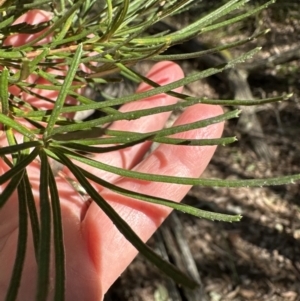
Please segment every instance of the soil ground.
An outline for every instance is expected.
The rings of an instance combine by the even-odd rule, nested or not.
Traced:
[[[300,300],[300,184],[283,186],[256,188],[204,188],[194,187],[184,201],[210,211],[243,215],[240,223],[213,222],[177,213],[183,226],[185,236],[201,277],[206,301],[239,301],[246,300],[291,301]],[[263,128],[265,138],[272,154],[271,162],[264,161],[255,154],[247,137],[238,132],[238,124],[236,120],[227,123],[224,136],[238,136],[238,142],[226,147],[219,147],[203,177],[207,178],[242,179],[279,176],[300,173],[300,61],[296,60],[270,68],[252,71],[249,75],[248,79],[253,95],[258,98],[274,97],[283,93],[294,93],[288,101],[260,107],[257,114]],[[282,53],[288,49],[300,48],[300,3],[296,1],[278,1],[275,5],[254,18],[219,33],[220,39],[224,42],[229,35],[232,40],[249,35],[259,28],[271,28],[271,32],[256,42],[264,48],[254,60]],[[113,286],[107,295],[106,300],[132,301],[158,301],[157,292],[167,280],[139,255]],[[216,88],[205,81],[190,87],[193,94],[215,98],[230,98],[227,87],[222,85]],[[253,47],[253,43],[231,51],[233,56]],[[150,246],[155,247],[156,243],[153,237],[149,242]],[[189,63],[183,63],[185,68],[190,68]]]

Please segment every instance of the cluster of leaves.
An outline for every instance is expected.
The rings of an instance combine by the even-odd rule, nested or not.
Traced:
[[[163,260],[147,247],[92,186],[90,180],[121,194],[143,201],[164,205],[199,217],[227,221],[238,221],[241,217],[205,212],[193,207],[123,189],[105,181],[77,166],[75,162],[80,162],[121,176],[152,181],[191,185],[236,187],[284,184],[297,180],[300,176],[289,176],[280,178],[233,181],[213,179],[184,178],[140,173],[119,168],[98,162],[82,154],[107,152],[128,147],[146,141],[170,144],[192,145],[224,145],[235,141],[234,137],[215,139],[190,140],[170,138],[170,135],[209,125],[237,117],[239,112],[235,110],[216,117],[185,125],[148,133],[113,131],[105,128],[105,124],[119,120],[129,120],[191,106],[198,103],[229,105],[257,105],[284,99],[284,97],[259,100],[216,100],[202,99],[170,91],[176,88],[218,73],[252,57],[259,49],[258,47],[223,65],[187,76],[183,79],[161,86],[142,76],[129,67],[149,58],[154,61],[187,59],[233,47],[254,39],[263,33],[258,34],[245,40],[218,46],[210,50],[181,55],[163,55],[168,47],[209,31],[240,21],[264,9],[270,2],[240,15],[239,10],[248,0],[232,0],[186,27],[174,33],[164,32],[150,37],[146,31],[155,23],[194,4],[191,0],[164,1],[158,0],[108,0],[104,1],[88,0],[61,1],[38,0],[19,3],[12,1],[0,2],[0,33],[2,42],[12,33],[40,33],[35,39],[16,47],[0,47],[0,92],[1,104],[0,121],[9,145],[0,149],[0,156],[11,169],[0,177],[0,184],[7,184],[0,196],[0,210],[16,189],[19,196],[19,235],[16,259],[7,300],[15,300],[22,273],[26,248],[28,222],[31,225],[38,268],[38,287],[37,300],[45,300],[48,285],[51,235],[53,231],[55,258],[55,300],[63,300],[65,272],[64,265],[64,248],[59,196],[53,172],[49,164],[49,157],[68,167],[80,185],[111,219],[123,235],[145,256],[176,281],[189,287],[194,287],[195,283]],[[101,102],[96,102],[80,94],[77,89],[107,82],[106,75],[120,73],[137,82],[143,81],[153,86],[153,90]],[[167,93],[181,99],[179,104],[120,114],[114,107],[161,93]],[[34,95],[32,88],[59,91],[56,101],[41,97],[53,104],[53,108],[47,110],[36,107],[8,91],[11,85],[30,95]],[[40,174],[40,213],[36,207],[26,167],[38,157],[41,163]],[[34,25],[24,23],[13,25],[16,18],[35,7],[53,12],[53,18],[49,21]],[[69,119],[65,115],[92,109],[102,111],[102,117],[87,121],[77,121]],[[45,79],[50,84],[46,85],[28,83],[27,78],[32,75]],[[57,75],[46,72],[49,68],[68,71],[64,74]],[[79,104],[65,106],[66,98],[72,96]],[[38,43],[50,34],[53,39],[42,44]],[[31,125],[30,129],[20,122],[21,118]],[[22,142],[17,142],[16,133],[23,137]],[[92,72],[83,72],[83,65]]]

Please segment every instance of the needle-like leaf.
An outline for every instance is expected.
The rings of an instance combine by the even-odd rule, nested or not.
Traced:
[[[66,149],[60,149],[61,152],[65,153],[68,157],[96,168],[125,177],[138,179],[148,181],[168,183],[187,185],[197,186],[218,187],[258,187],[276,185],[294,184],[296,181],[300,181],[300,174],[296,174],[288,176],[284,176],[269,178],[258,179],[236,180],[202,179],[183,177],[161,175],[155,174],[156,175],[151,174],[143,173],[131,170],[127,170],[100,162],[94,160],[72,152]],[[59,147],[55,147],[56,150]]]
[[[35,202],[29,177],[27,171],[25,171],[23,175],[23,179],[25,187],[26,192],[27,208],[29,215],[33,240],[35,256],[36,262],[38,262],[38,252],[39,248],[40,232],[40,226],[38,218],[38,212],[37,205]]]
[[[82,54],[82,44],[80,44],[77,49],[73,60],[69,70],[62,86],[59,94],[57,98],[51,115],[44,133],[44,140],[47,140],[48,136],[50,136],[52,132],[54,126],[60,113],[63,106],[66,98],[68,94],[68,90],[71,86],[79,64]]]
[[[38,147],[37,149],[36,147],[29,155],[25,156],[25,158],[21,160],[14,166],[9,170],[7,172],[0,176],[0,185],[4,183],[12,177],[17,174],[23,171],[25,167],[29,165],[36,157],[39,151]]]
[[[55,254],[55,275],[54,300],[61,301],[65,300],[65,256],[63,235],[62,218],[61,214],[60,201],[59,194],[54,176],[49,164],[48,166],[49,172],[48,171],[49,177],[49,186],[51,198],[53,225],[54,252]]]
[[[140,193],[125,189],[117,186],[102,179],[101,179],[94,175],[81,168],[80,167],[81,172],[88,178],[93,181],[115,192],[128,197],[139,200],[170,207],[171,208],[197,217],[206,219],[213,220],[228,222],[236,222],[241,220],[241,215],[230,215],[212,212],[202,210],[186,204],[178,203],[169,200]]]
[[[18,192],[19,214],[19,224],[18,231],[19,229],[16,257],[9,287],[7,293],[5,301],[13,301],[17,299],[18,291],[20,285],[25,258],[26,253],[27,239],[28,235],[27,231],[28,227],[28,220],[26,204],[27,202],[26,196],[27,196],[24,180],[21,180],[18,186]]]
[[[40,206],[40,225],[41,223],[40,232],[39,246],[38,259],[38,267],[37,286],[36,301],[46,301],[48,296],[49,286],[49,278],[51,242],[51,209],[48,191],[49,185],[49,168],[48,159],[44,151],[42,149],[39,153],[41,161],[40,178],[39,196]]]

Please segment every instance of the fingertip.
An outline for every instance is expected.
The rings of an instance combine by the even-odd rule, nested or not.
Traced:
[[[201,104],[197,104],[187,108],[179,117],[174,123],[173,126],[181,125],[186,124],[215,117],[223,114],[224,112],[222,107],[218,105]],[[196,139],[199,134],[201,139],[206,138],[206,136],[210,138],[219,138],[222,134],[224,126],[224,122],[217,122],[219,123],[214,123],[205,127],[203,127],[197,130],[193,130],[190,138]],[[194,133],[198,131],[198,135]],[[182,133],[178,135],[182,137]],[[176,135],[173,136],[176,137]]]

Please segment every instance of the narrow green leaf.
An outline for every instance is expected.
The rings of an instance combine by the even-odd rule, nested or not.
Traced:
[[[157,137],[159,138],[154,137],[151,141],[152,141],[163,144],[179,145],[196,146],[218,145],[223,145],[223,146],[234,142],[237,141],[237,137],[231,137],[211,139],[183,139],[164,137]]]
[[[57,86],[42,84],[34,84],[34,88],[49,91],[59,91],[61,90],[61,86]],[[23,89],[28,88],[27,92],[28,91],[29,93],[31,88],[32,89],[32,83],[22,82],[18,84],[19,87]],[[67,92],[70,93],[73,91],[79,90],[78,89],[83,87],[83,84],[76,84],[78,85],[73,85],[68,89],[71,89]],[[34,95],[34,93],[31,94]],[[38,95],[40,94],[35,94]]]
[[[20,70],[14,74],[15,75],[9,78],[9,83],[12,84],[18,83],[24,81],[22,80],[26,80],[30,74],[31,73],[29,68],[30,62],[27,58],[24,58],[22,61],[20,66]]]
[[[230,215],[218,213],[211,212],[199,209],[189,205],[181,203],[176,203],[176,202],[161,198],[143,194],[138,192],[136,192],[119,187],[102,179],[99,178],[93,174],[90,173],[81,168],[79,168],[83,175],[93,181],[119,194],[135,199],[161,205],[166,206],[171,208],[197,217],[202,218],[208,219],[214,221],[214,220],[228,222],[237,222],[241,220],[241,215]]]
[[[29,179],[27,170],[25,168],[23,179],[22,178],[25,189],[26,195],[26,204],[30,219],[32,236],[33,240],[34,250],[36,262],[38,263],[38,254],[39,242],[40,228],[37,211],[37,205],[34,199],[34,197],[31,184]],[[27,148],[21,151],[21,155],[22,157],[27,156],[30,154],[30,148]],[[26,137],[23,137],[23,143],[24,143],[28,142]]]
[[[37,75],[40,76],[40,77],[45,79],[51,83],[51,84],[57,86],[55,87],[60,87],[62,86],[61,82],[56,74],[52,74],[48,72],[41,69],[40,69],[38,70],[37,71]]]
[[[250,37],[230,43],[223,45],[222,45],[205,50],[203,50],[195,52],[179,54],[165,54],[157,55],[153,57],[151,57],[151,60],[156,61],[175,60],[173,61],[181,60],[194,59],[210,54],[218,53],[222,51],[226,50],[239,46],[243,45],[260,37],[266,34],[271,30],[267,29],[257,33]]]
[[[2,114],[7,115],[8,115],[9,111],[8,91],[8,84],[9,72],[7,68],[5,66],[2,70],[0,80],[0,87],[1,85],[0,94],[1,112]]]
[[[106,0],[105,3],[106,1],[107,17],[107,27],[111,27],[112,20],[113,18],[113,13],[112,15],[113,9],[111,0]]]
[[[16,152],[17,152],[34,147],[40,146],[43,144],[39,141],[30,141],[28,142],[24,142],[20,144],[12,145],[0,148],[0,156],[8,154],[12,154]]]
[[[84,30],[78,33],[79,34],[72,33],[72,36],[67,36],[62,39],[57,39],[57,38],[53,41],[51,43],[51,48],[57,47],[57,46],[61,45],[65,45],[70,43],[79,41],[80,40],[86,39],[84,43],[85,44],[91,44],[96,43],[95,39],[100,39],[94,34],[97,34],[99,30],[99,26],[95,26],[90,26]],[[55,56],[62,57],[66,57],[70,54],[63,51],[61,52],[55,52]],[[93,38],[89,38],[90,35],[93,34]]]
[[[2,113],[0,113],[0,123],[1,123],[16,130],[18,132],[32,140],[35,140],[36,138],[34,134],[27,128],[23,126],[18,122],[14,121],[14,120],[7,116]]]
[[[6,202],[17,188],[23,176],[24,172],[22,169],[21,172],[18,173],[13,175],[11,180],[8,184],[4,189],[0,195],[0,209],[4,206]]]
[[[202,33],[208,32],[219,28],[225,27],[231,24],[238,22],[255,14],[256,14],[275,2],[276,1],[272,0],[256,8],[253,8],[246,13],[242,14],[240,14],[237,16],[233,18],[231,18],[225,21],[223,21],[219,23],[208,26],[202,29]],[[250,0],[246,0],[248,1]]]
[[[25,171],[24,174],[23,178],[26,191],[27,209],[29,214],[33,239],[34,249],[36,262],[38,262],[38,252],[39,248],[40,232],[40,226],[38,218],[37,208],[31,186],[27,171]]]
[[[170,15],[174,14],[179,11],[179,10],[183,8],[191,1],[187,0],[182,0],[180,1],[170,1],[170,7],[164,8],[162,8],[160,12],[161,12],[161,17],[164,18],[165,18]],[[162,2],[162,5],[160,6],[166,6],[167,4],[166,2]]]
[[[49,187],[50,191],[52,208],[53,228],[54,249],[55,257],[55,275],[54,298],[55,301],[65,301],[65,255],[64,246],[63,231],[61,211],[60,204],[60,200],[55,179],[52,171],[49,164],[48,166],[49,180]]]
[[[78,67],[81,58],[82,52],[82,44],[80,44],[77,49],[73,60],[69,70],[62,86],[59,94],[56,101],[46,128],[44,135],[44,139],[47,139],[50,134],[51,136],[51,133],[59,115],[64,104],[66,98],[68,94],[68,90],[71,86]]]
[[[145,44],[163,43],[169,40],[172,44],[189,39],[201,33],[201,29],[208,25],[212,23],[216,20],[238,8],[250,0],[231,0],[219,8],[210,13],[189,25],[174,33],[169,34],[162,37],[157,37],[153,38],[148,36],[140,38],[134,39],[133,42],[138,44],[147,45]]]
[[[188,131],[195,129],[198,129],[206,127],[210,125],[219,123],[233,118],[237,118],[240,112],[240,110],[233,110],[217,116],[193,122],[186,124],[174,126],[157,131],[152,132],[152,134],[156,137],[163,137],[180,133]],[[116,136],[120,134],[122,135],[122,131],[107,130],[106,133],[110,135],[111,134]]]
[[[229,119],[238,117],[240,110],[234,110],[221,115],[203,120],[198,121],[183,125],[176,126],[147,133],[138,133],[105,129],[99,128],[101,127],[96,127],[100,119],[101,123],[103,122],[101,118],[90,121],[84,122],[84,128],[90,128],[90,130],[80,131],[68,133],[61,135],[54,135],[52,139],[61,140],[77,140],[81,139],[99,137],[103,135],[125,137],[125,142],[142,141],[150,137],[154,137],[156,138],[175,134],[188,131],[194,129],[205,127],[209,125],[221,122]],[[63,126],[68,128],[69,130],[74,129],[72,126]],[[110,139],[108,138],[102,138],[105,139]],[[126,141],[126,137],[128,140]]]
[[[201,103],[208,104],[216,105],[235,106],[253,106],[262,105],[264,104],[276,102],[283,101],[287,100],[293,96],[293,95],[294,94],[290,93],[288,94],[284,94],[277,97],[261,99],[257,99],[247,100],[243,99],[227,100],[219,100],[203,99],[202,98]]]
[[[19,214],[19,224],[18,231],[19,229],[16,257],[14,264],[13,271],[10,282],[9,288],[8,288],[5,301],[13,301],[17,299],[18,291],[20,285],[25,258],[28,234],[27,231],[28,225],[28,219],[26,205],[27,200],[26,199],[27,194],[25,185],[22,179],[18,186],[18,192]]]
[[[192,289],[196,287],[198,284],[181,272],[178,269],[162,259],[145,244],[130,227],[117,213],[99,194],[92,186],[75,165],[62,153],[58,150],[56,150],[55,153],[59,158],[70,170],[77,179],[78,181],[91,197],[107,215],[118,229],[124,236],[127,240],[131,242],[136,249],[155,265],[161,269],[164,273],[176,281],[176,282],[181,284]]]
[[[109,136],[118,136],[125,137],[124,135],[128,134],[129,140],[134,139],[138,140],[143,139],[148,136],[149,137],[153,136],[160,137],[166,136],[188,131],[194,129],[205,127],[212,124],[221,122],[229,119],[238,117],[240,110],[234,110],[221,115],[203,120],[198,121],[183,125],[175,126],[157,131],[151,132],[146,134],[144,133],[136,133],[122,131],[110,130],[108,129],[104,130],[101,128],[93,128],[99,125],[99,120],[93,120],[78,124],[77,128],[80,128],[80,124],[83,128],[87,128],[91,130],[80,131],[73,133],[67,132],[73,130],[75,126],[63,126],[63,127],[67,133],[62,136],[55,135],[53,138],[58,140],[62,138],[62,139],[66,140],[66,138],[71,139],[76,139],[76,140],[84,138],[98,137],[101,135],[105,134]],[[99,118],[102,124],[103,121]]]
[[[22,59],[23,57],[22,53],[19,51],[14,51],[8,50],[10,51],[6,50],[6,51],[4,50],[0,50],[0,57],[3,59]],[[0,30],[1,28],[2,22],[1,24],[0,22]]]
[[[233,12],[234,10],[238,9],[250,0],[230,0],[232,1],[227,1],[225,4],[214,10],[210,13],[201,18],[196,22],[193,22],[191,25],[187,26],[180,30],[180,32],[184,32],[182,33],[188,32],[192,29],[197,28],[197,27],[202,28],[208,24],[210,24],[214,21],[228,14]]]
[[[5,131],[6,137],[7,140],[9,145],[11,146],[16,145],[16,141],[14,133],[12,129],[10,128],[5,127]],[[13,164],[15,165],[19,154],[12,154]]]
[[[108,27],[107,31],[102,39],[103,40],[109,40],[110,38],[119,28],[123,24],[127,14],[129,6],[129,0],[123,0],[122,6],[119,11],[119,12],[115,17],[112,22],[110,27]]]
[[[106,146],[100,147],[95,147],[86,145],[86,141],[79,141],[79,143],[73,142],[62,143],[58,145],[68,148],[73,149],[77,151],[81,151],[94,154],[97,153],[104,153],[118,150],[126,148],[146,141],[150,141],[159,143],[164,144],[179,145],[194,146],[217,145],[226,145],[233,142],[237,141],[236,137],[232,137],[215,139],[183,139],[171,138],[165,137],[157,138],[150,136],[142,139],[136,139],[136,136],[132,139],[124,137],[115,137],[110,140],[106,140],[102,138],[107,142],[105,143],[98,138],[99,144],[107,144],[114,143],[119,145],[104,147]],[[55,146],[55,143],[50,144]],[[119,143],[125,143],[123,144],[118,144]],[[92,140],[94,144],[95,141]]]
[[[33,73],[37,67],[37,66],[40,62],[44,60],[49,53],[50,49],[48,48],[46,48],[42,50],[40,54],[38,54],[32,61],[31,59],[29,67],[30,69],[30,73]]]
[[[37,149],[36,147],[30,154],[21,160],[14,166],[4,174],[2,175],[0,175],[0,185],[4,183],[17,174],[23,171],[25,167],[31,163],[36,157],[39,151],[38,147]]]
[[[139,172],[131,170],[127,170],[102,163],[75,153],[73,153],[66,149],[61,149],[61,151],[68,155],[68,157],[83,163],[99,169],[125,177],[138,179],[148,181],[168,183],[187,185],[197,186],[212,187],[257,187],[277,185],[294,184],[295,182],[300,180],[300,174],[297,174],[289,176],[283,176],[271,178],[257,179],[238,180],[210,179],[203,179],[184,177],[172,176],[168,176],[155,174],[155,175],[144,173]],[[52,148],[51,146],[50,150],[55,152],[59,147]]]
[[[7,28],[7,26],[9,26],[14,20],[14,16],[10,16],[10,17],[4,20],[0,23],[0,29]],[[1,50],[0,52],[0,56],[2,59],[2,52]],[[3,50],[4,53],[9,54],[11,53],[9,52],[4,52]],[[22,56],[20,52],[20,57],[18,58],[22,58]],[[12,52],[12,54],[15,54],[15,52]],[[3,58],[6,58],[5,55]]]
[[[141,117],[160,113],[165,112],[181,109],[191,106],[194,104],[201,103],[201,99],[197,98],[193,98],[193,99],[183,102],[170,105],[156,107],[154,108],[138,110],[127,112],[121,112],[113,109],[109,112],[109,115],[97,119],[102,121],[100,124],[104,124],[115,121],[120,120],[128,120],[137,119]],[[70,113],[88,110],[93,109],[98,109],[98,103],[93,101],[92,100],[89,104],[83,105],[72,106],[64,107],[61,112],[64,113]],[[18,110],[17,116],[25,117],[41,117],[48,116],[52,111],[37,111],[25,113]]]
[[[38,264],[37,289],[36,297],[36,301],[46,301],[48,296],[49,286],[49,276],[50,258],[51,244],[50,246],[51,238],[51,210],[48,192],[49,180],[49,172],[48,161],[47,156],[42,149],[39,154],[41,160],[40,181],[40,186],[39,190],[40,198],[40,213],[41,227],[39,243]]]
[[[218,105],[231,106],[247,106],[262,105],[264,104],[287,100],[294,95],[291,93],[271,98],[260,99],[246,100],[235,99],[235,100],[212,99],[192,97],[180,93],[172,92],[167,92],[167,94],[172,94],[176,97],[185,100],[185,102],[181,102],[173,105],[157,107],[157,108],[139,110],[128,112],[122,113],[113,109],[114,113],[110,112],[107,112],[108,116],[102,117],[101,122],[98,118],[99,124],[105,124],[104,120],[108,120],[111,122],[117,120],[130,120],[134,119],[144,116],[180,109],[191,106],[198,103]],[[86,105],[71,106],[65,107],[60,111],[63,113],[77,112],[92,109],[98,109],[98,103],[93,102]],[[15,114],[17,117],[40,118],[52,115],[51,114],[51,110],[43,111],[38,111],[26,112],[15,110]],[[103,111],[106,109],[101,108]],[[1,155],[1,148],[0,153]]]
[[[65,36],[68,32],[72,24],[74,18],[77,12],[75,10],[65,21],[62,25],[62,27],[57,35],[55,36],[54,41],[61,41]]]

